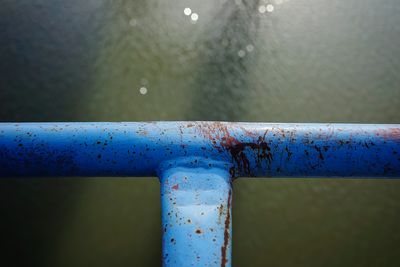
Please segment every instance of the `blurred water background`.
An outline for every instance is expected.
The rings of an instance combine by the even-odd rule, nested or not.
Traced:
[[[140,1],[72,0],[0,0],[0,121],[135,121],[158,120],[216,120],[266,122],[325,122],[400,123],[400,2],[396,0],[260,0],[201,0]],[[396,181],[299,179],[244,179],[235,181],[233,207],[233,266],[400,266],[400,183]],[[161,248],[159,185],[157,179],[85,178],[43,179],[5,179],[0,181],[0,219],[1,239],[5,248],[1,249],[2,260],[14,266],[161,266]]]

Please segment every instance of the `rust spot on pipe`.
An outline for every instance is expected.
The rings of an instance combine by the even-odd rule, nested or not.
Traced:
[[[172,189],[175,190],[179,190],[179,184],[174,184],[176,185],[172,186]]]
[[[315,145],[314,147],[315,149],[319,154],[318,158],[319,156],[319,159],[324,160],[324,157],[321,150],[318,146]]]
[[[381,129],[376,131],[376,135],[379,136],[380,136],[386,141],[391,141],[395,142],[400,143],[400,128],[390,128],[388,129]]]
[[[214,122],[210,123],[204,122],[198,124],[197,127],[202,134],[211,141],[214,147],[219,151],[228,151],[236,164],[238,172],[242,172],[249,176],[255,176],[251,171],[250,161],[246,153],[246,149],[251,149],[255,154],[256,160],[256,164],[260,167],[264,159],[269,165],[272,163],[273,157],[270,146],[265,140],[267,130],[263,136],[259,136],[257,140],[255,138],[257,137],[255,134],[248,131],[243,131],[244,135],[254,137],[255,141],[253,142],[241,142],[230,134],[229,128],[234,127],[234,123],[228,123]],[[232,179],[236,174],[236,170],[231,168],[230,172]]]
[[[227,213],[225,221],[224,238],[224,243],[222,247],[221,248],[221,267],[225,267],[227,262],[228,262],[227,257],[227,248],[229,244],[230,232],[230,217],[231,197],[231,190],[229,190],[228,200],[227,207]]]
[[[139,129],[139,134],[144,136],[148,136],[148,132],[146,130],[142,129],[140,131]]]
[[[218,208],[218,222],[221,223],[222,221],[222,217],[224,213],[224,206],[222,203]]]

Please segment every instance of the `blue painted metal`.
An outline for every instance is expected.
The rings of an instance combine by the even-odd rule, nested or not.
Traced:
[[[231,182],[234,177],[354,177],[400,178],[400,125],[332,124],[285,124],[206,122],[148,122],[139,123],[0,123],[0,177],[15,176],[159,176],[161,183],[163,238],[163,266],[231,266]]]
[[[204,122],[152,122],[148,123],[22,123],[18,124],[0,123],[0,176],[156,176],[156,171],[162,163],[168,160],[184,157],[200,157],[225,162],[233,177],[381,177],[395,177],[400,175],[400,125],[324,124],[279,124]]]
[[[232,197],[230,172],[223,168],[224,163],[213,162],[213,167],[209,167],[210,160],[202,158],[191,158],[174,162],[173,167],[166,167],[170,164],[165,165],[160,174],[161,186],[163,240],[162,247],[163,266],[231,266],[231,201]],[[195,167],[189,162],[196,162]]]

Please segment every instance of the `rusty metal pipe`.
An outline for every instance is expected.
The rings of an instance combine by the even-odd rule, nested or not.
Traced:
[[[199,122],[150,122],[143,123],[0,123],[0,176],[159,176],[161,183],[163,238],[163,266],[231,266],[231,242],[232,232],[231,219],[232,179],[238,177],[359,177],[400,178],[400,125],[330,124],[277,124],[255,123]]]
[[[332,124],[287,124],[204,122],[148,122],[146,123],[0,123],[0,176],[156,176],[159,168],[163,162],[191,157],[200,157],[225,163],[224,168],[228,169],[233,177],[382,177],[391,178],[400,176],[400,125]]]

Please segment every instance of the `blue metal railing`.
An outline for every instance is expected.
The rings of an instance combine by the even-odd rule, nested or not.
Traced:
[[[231,182],[236,177],[330,177],[395,178],[400,176],[400,125],[332,124],[285,124],[206,122],[149,122],[139,123],[0,123],[0,176],[159,176],[161,183],[163,241],[163,266],[231,266],[231,201],[232,197]]]

